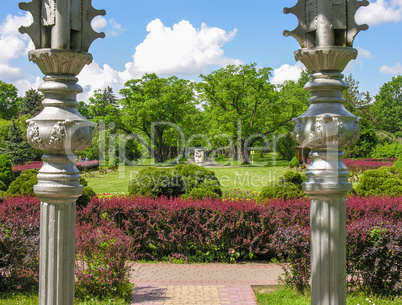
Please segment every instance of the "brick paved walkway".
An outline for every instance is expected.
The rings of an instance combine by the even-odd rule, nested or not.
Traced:
[[[282,274],[282,270],[280,266],[272,264],[250,263],[245,264],[188,264],[184,265],[170,264],[134,264],[131,269],[132,282],[135,282],[132,305],[217,305],[256,305],[255,297],[251,285],[276,285],[278,277]]]

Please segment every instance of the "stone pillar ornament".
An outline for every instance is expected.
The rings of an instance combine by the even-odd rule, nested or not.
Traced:
[[[76,157],[75,153],[88,147],[92,138],[92,124],[78,113],[76,95],[83,91],[76,77],[84,66],[92,62],[92,55],[87,53],[90,45],[97,38],[103,38],[105,33],[96,33],[91,27],[91,21],[96,16],[105,14],[105,10],[95,10],[92,6],[91,0],[33,0],[28,3],[20,3],[20,8],[31,13],[35,21],[28,27],[21,27],[19,32],[28,34],[35,45],[35,50],[28,52],[29,60],[37,64],[44,75],[44,82],[38,89],[44,94],[43,111],[34,118],[28,120],[27,139],[31,146],[44,152],[42,158],[44,163],[38,174],[38,183],[33,189],[41,201],[39,303],[43,305],[67,305],[74,304],[75,229],[76,209],[75,201],[82,193],[83,188],[79,183],[80,175],[75,165]]]
[[[292,13],[298,17],[299,25],[292,31],[284,31],[284,36],[293,36],[302,48],[295,51],[295,59],[302,62],[310,73],[310,80],[304,88],[311,93],[309,109],[295,120],[295,136],[300,145],[311,149],[310,156],[312,161],[306,172],[307,181],[302,186],[311,199],[310,213],[311,229],[311,305],[346,305],[346,195],[353,187],[348,181],[348,170],[343,161],[343,148],[355,144],[360,134],[359,119],[344,108],[342,93],[348,86],[341,73],[350,61],[357,57],[357,50],[352,47],[354,39],[359,31],[368,29],[368,25],[357,25],[354,18],[355,13],[359,7],[368,5],[369,1],[347,0],[299,0],[294,7],[284,9],[285,14]]]

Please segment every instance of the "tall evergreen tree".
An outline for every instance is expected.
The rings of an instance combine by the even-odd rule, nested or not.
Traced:
[[[20,164],[28,161],[32,161],[35,157],[34,151],[29,145],[23,138],[22,133],[20,129],[14,120],[13,120],[10,125],[7,138],[4,142],[4,147],[1,148],[1,153],[6,155],[14,164]]]
[[[19,109],[19,114],[22,115],[30,114],[33,116],[37,115],[43,108],[42,104],[43,96],[40,92],[34,89],[29,89],[25,94],[21,101],[21,103]]]

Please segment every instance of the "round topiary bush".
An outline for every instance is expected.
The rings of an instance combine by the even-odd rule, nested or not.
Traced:
[[[291,171],[287,171],[282,178],[280,178],[284,183],[288,183],[289,182],[295,184],[299,189],[300,191],[302,188],[302,183],[306,181],[306,179],[305,174],[300,174],[299,172]]]
[[[129,194],[132,195],[150,196],[154,198],[162,196],[170,197],[171,196],[177,197],[185,193],[185,186],[184,181],[180,173],[173,169],[168,169],[148,168],[140,171],[135,179],[130,182],[129,189]]]
[[[83,194],[77,199],[76,204],[77,207],[86,207],[88,204],[92,199],[92,198],[96,196],[96,194],[92,188],[88,186],[84,186],[83,190]]]
[[[301,197],[301,193],[298,187],[294,184],[289,182],[289,183],[274,185],[263,187],[261,192],[258,197],[258,200],[271,199],[281,199],[279,198],[288,199],[292,199],[296,198]]]
[[[34,196],[33,186],[37,184],[38,180],[37,181],[37,176],[38,170],[36,169],[29,169],[31,170],[27,170],[23,171],[17,179],[11,183],[7,191],[7,194],[12,195],[23,195]]]
[[[373,170],[368,170],[364,172],[356,189],[356,193],[360,196],[380,195],[393,196],[397,196],[402,195],[402,178],[397,169],[393,167],[383,167]]]
[[[150,196],[154,198],[162,196],[171,197],[177,197],[185,194],[188,197],[198,198],[213,197],[220,197],[222,193],[219,182],[214,173],[200,166],[194,164],[186,165],[181,164],[172,169],[167,169],[149,168],[140,171],[135,179],[130,182],[129,189],[129,194],[132,195]]]
[[[291,160],[289,164],[289,167],[292,168],[298,168],[300,165],[299,161],[295,155]]]
[[[6,189],[15,179],[15,175],[13,171],[12,172],[12,167],[11,162],[8,158],[8,157],[4,155],[0,155],[0,181],[1,181],[6,185]]]

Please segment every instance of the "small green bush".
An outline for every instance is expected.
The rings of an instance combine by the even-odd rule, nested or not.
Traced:
[[[299,161],[295,155],[291,160],[289,164],[289,167],[292,168],[298,168],[300,165]]]
[[[258,200],[269,199],[277,199],[281,198],[288,199],[298,198],[304,196],[304,192],[302,190],[302,183],[306,181],[305,175],[298,172],[292,171],[287,171],[282,178],[281,176],[279,184],[264,187],[258,197]]]
[[[402,153],[402,145],[396,142],[390,143],[384,142],[386,143],[381,144],[377,144],[374,148],[371,154],[371,157],[376,158],[398,158]]]
[[[38,180],[37,181],[37,176],[38,170],[36,169],[29,169],[31,170],[27,170],[23,171],[17,179],[11,183],[7,191],[8,195],[25,195],[34,196],[33,186],[37,184]]]
[[[6,184],[2,181],[0,179],[0,192],[3,192],[7,190],[7,188]]]
[[[83,194],[77,199],[76,206],[79,207],[86,207],[88,204],[92,199],[92,198],[96,196],[96,194],[92,188],[88,186],[84,186],[83,190]]]
[[[395,196],[402,195],[402,180],[401,176],[396,168],[390,167],[383,167],[373,170],[368,170],[364,172],[356,189],[356,193],[360,196],[383,195]]]
[[[394,168],[399,170],[402,169],[402,160],[401,158],[402,156],[398,158],[399,159],[395,161],[393,165],[393,169]]]
[[[177,171],[173,169],[168,169],[148,168],[140,171],[135,179],[131,181],[129,188],[129,194],[132,195],[136,194],[143,196],[150,196],[154,198],[162,196],[170,197],[171,196],[175,197],[179,196],[185,192],[185,188],[184,181],[181,175]]]
[[[305,174],[300,174],[299,172],[291,171],[287,171],[282,178],[279,179],[281,180],[286,183],[286,182],[290,182],[296,185],[299,189],[300,191],[302,188],[302,183],[306,181],[306,179]]]
[[[295,139],[295,138],[291,133],[287,133],[285,136],[281,137],[277,143],[276,148],[276,152],[278,152],[282,158],[282,159],[287,160],[291,160],[295,155],[295,148],[298,144],[298,143]]]
[[[168,197],[178,197],[184,195],[187,197],[197,198],[214,197],[220,197],[222,193],[219,182],[214,173],[200,166],[194,164],[186,165],[181,164],[172,169],[149,168],[140,171],[135,179],[130,182],[129,189],[129,194],[132,195],[150,196],[154,198],[163,196]]]
[[[15,175],[13,171],[12,170],[12,166],[10,161],[8,157],[4,155],[0,155],[0,181],[4,183],[6,186],[6,188],[14,181],[15,177]]]
[[[288,183],[263,187],[262,191],[261,192],[258,197],[258,200],[271,199],[281,199],[279,198],[288,199],[292,199],[296,198],[301,197],[301,193],[298,187],[294,184],[290,182],[286,182]]]

